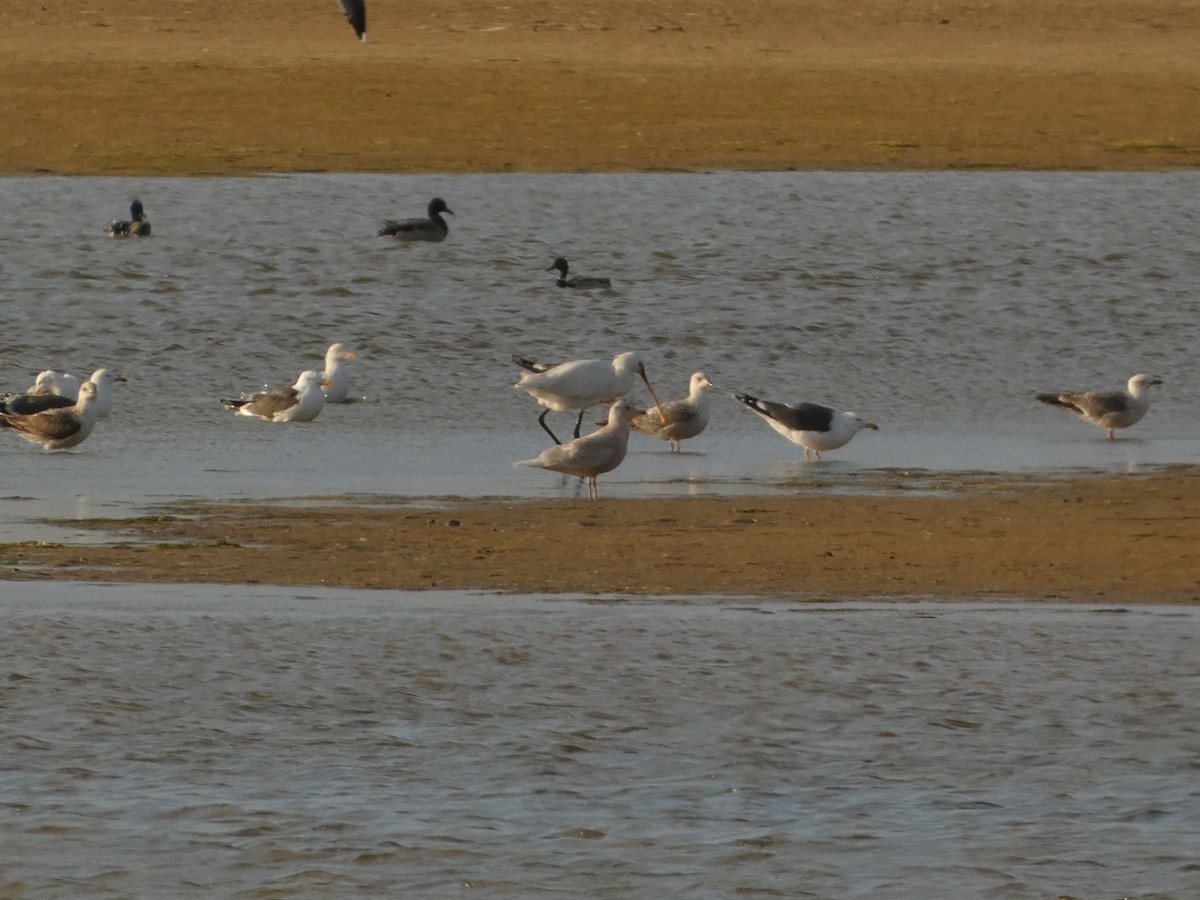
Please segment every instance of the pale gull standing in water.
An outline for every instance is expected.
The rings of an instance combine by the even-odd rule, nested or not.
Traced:
[[[543,364],[515,355],[512,360],[524,370],[514,388],[529,393],[544,409],[538,419],[539,424],[556,443],[562,443],[544,421],[550,410],[561,412],[580,410],[573,435],[579,439],[584,412],[590,407],[622,398],[632,389],[634,376],[639,376],[646,385],[656,404],[661,406],[648,380],[644,366],[638,354],[634,352],[623,352],[609,361],[592,359],[578,360],[555,364]]]
[[[272,390],[258,393],[244,399],[221,401],[227,406],[235,410],[237,414],[261,419],[270,422],[307,422],[315,419],[324,406],[325,398],[322,388],[323,382],[321,375],[315,371],[310,370],[302,373],[294,385],[276,388]]]
[[[323,374],[324,382],[329,385],[325,390],[326,402],[335,403],[341,403],[348,402],[348,394],[350,383],[350,370],[344,363],[357,360],[356,354],[346,349],[342,343],[334,343],[328,349],[325,356],[325,366]]]
[[[1107,440],[1113,441],[1115,429],[1129,427],[1143,418],[1150,406],[1149,387],[1163,384],[1160,378],[1140,373],[1129,378],[1126,390],[1075,392],[1041,393],[1036,395],[1037,399],[1048,404],[1065,408],[1087,422],[1107,430]]]
[[[387,220],[376,234],[380,237],[390,237],[398,241],[407,242],[419,241],[440,242],[448,235],[448,226],[441,213],[453,214],[442,198],[434,198],[429,202],[426,218],[412,218],[401,220]]]
[[[569,265],[565,257],[558,257],[545,271],[557,270],[560,274],[556,280],[556,285],[561,288],[580,289],[584,290],[593,289],[611,289],[611,281],[608,277],[585,276],[568,276]]]
[[[703,432],[709,421],[711,401],[708,391],[714,386],[703,372],[695,372],[690,379],[688,396],[666,402],[659,407],[651,408],[635,413],[631,419],[631,428],[641,433],[670,442],[672,452],[679,452],[681,441],[694,437]]]
[[[589,499],[598,499],[596,480],[597,476],[613,470],[623,461],[626,455],[630,430],[629,423],[633,408],[627,401],[618,400],[610,407],[607,420],[597,431],[564,444],[557,444],[545,450],[537,458],[516,462],[515,466],[537,467],[585,479],[588,486]]]
[[[810,460],[810,451],[817,460],[821,460],[821,452],[839,448],[845,445],[862,429],[878,430],[877,424],[865,421],[855,413],[810,403],[786,404],[763,400],[747,394],[735,392],[733,396],[747,406],[762,418],[778,433],[804,449],[805,461]]]
[[[96,386],[89,381],[80,386],[78,401],[69,407],[51,409],[26,415],[16,415],[0,413],[0,427],[12,429],[25,439],[48,450],[59,450],[71,448],[83,442],[91,434],[96,422]]]

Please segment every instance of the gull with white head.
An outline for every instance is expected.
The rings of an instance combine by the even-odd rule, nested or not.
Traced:
[[[630,430],[629,423],[633,408],[626,400],[618,400],[610,407],[607,420],[597,431],[564,444],[557,444],[545,450],[536,458],[516,462],[515,466],[536,467],[582,478],[586,481],[590,499],[598,499],[596,480],[597,476],[613,470],[619,466],[626,456]]]
[[[334,343],[328,349],[325,356],[324,380],[328,385],[325,390],[325,396],[326,402],[335,403],[349,402],[348,395],[350,383],[350,373],[349,368],[345,363],[358,360],[356,354],[349,350],[341,343]]]
[[[810,459],[810,452],[819,462],[822,452],[843,447],[862,429],[878,430],[878,425],[864,420],[855,413],[812,403],[787,404],[765,400],[743,393],[734,393],[734,397],[743,403],[763,419],[778,433],[803,448],[806,461]]]
[[[256,418],[270,422],[308,422],[316,418],[325,404],[325,396],[322,389],[324,383],[321,375],[315,371],[309,370],[302,373],[294,385],[280,387],[237,400],[221,400],[225,405],[235,410],[238,415]]]
[[[25,415],[0,413],[0,427],[12,429],[25,439],[47,450],[63,450],[79,445],[91,434],[96,422],[96,386],[89,381],[80,386],[78,400],[71,406],[46,410]]]
[[[709,421],[711,402],[709,392],[714,386],[703,372],[694,372],[690,379],[688,396],[666,402],[659,407],[651,408],[635,413],[630,422],[632,430],[670,442],[671,452],[679,452],[681,441],[695,437],[704,431]]]
[[[1107,440],[1113,441],[1115,429],[1129,427],[1143,418],[1150,406],[1149,388],[1163,383],[1161,379],[1140,372],[1129,379],[1125,390],[1045,393],[1037,393],[1036,398],[1044,403],[1066,409],[1089,423],[1107,430]]]

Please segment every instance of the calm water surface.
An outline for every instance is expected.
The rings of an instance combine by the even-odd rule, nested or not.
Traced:
[[[0,633],[0,895],[16,897],[444,897],[473,891],[486,897],[1174,897],[1200,896],[1199,614],[1193,609],[897,604],[844,605],[683,601],[582,602],[574,599],[221,587],[40,584],[5,588]]]
[[[3,434],[3,495],[7,523],[39,514],[96,515],[157,499],[362,493],[551,497],[576,495],[576,482],[510,465],[545,447],[533,400],[513,390],[513,352],[552,360],[640,349],[663,397],[682,395],[690,372],[702,368],[721,388],[852,408],[882,425],[815,467],[722,390],[709,431],[678,458],[637,435],[628,461],[601,486],[607,496],[789,491],[797,484],[842,483],[883,470],[1037,472],[1085,469],[1124,471],[1200,459],[1200,174],[1010,174],[714,173],[681,175],[301,176],[225,179],[0,178],[9,227],[0,248],[0,384],[15,389],[49,366],[85,373],[104,364],[126,374],[113,414],[79,450],[50,456]],[[217,399],[293,379],[336,339],[359,351],[354,386],[363,403],[327,408],[312,425],[279,427],[235,419]],[[1160,374],[1167,382],[1146,420],[1111,446],[1100,431],[1031,399],[1035,389],[1120,386],[1135,370]],[[381,218],[420,213],[436,193],[455,210],[450,238],[441,245],[399,246],[373,237]],[[100,230],[135,194],[145,201],[156,235],[148,241],[108,241]],[[554,288],[545,267],[561,252],[583,273],[610,275],[614,290],[583,295]]]

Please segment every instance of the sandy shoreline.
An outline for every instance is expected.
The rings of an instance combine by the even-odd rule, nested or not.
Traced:
[[[1182,467],[1150,476],[1092,477],[1046,482],[974,476],[945,479],[939,492],[909,496],[894,492],[873,496],[802,493],[790,498],[698,498],[655,500],[442,502],[434,508],[385,497],[368,506],[360,500],[311,507],[190,504],[121,524],[115,537],[97,546],[11,545],[0,547],[4,577],[151,582],[252,583],[407,589],[472,589],[542,593],[737,595],[790,598],[920,597],[951,600],[1016,599],[1119,603],[1200,603],[1200,467]],[[99,519],[87,525],[111,534],[113,522]]]
[[[673,0],[651,4],[622,0],[587,6],[547,0],[520,0],[500,6],[468,0],[369,3],[368,43],[358,44],[333,0],[263,0],[259,4],[189,0],[149,6],[132,0],[3,5],[0,14],[0,173],[211,175],[273,171],[448,172],[847,168],[1167,169],[1200,165],[1200,117],[1194,116],[1200,75],[1200,8],[1183,0],[1112,0],[1082,4],[1007,0],[982,6],[945,2],[730,0],[702,6]]]

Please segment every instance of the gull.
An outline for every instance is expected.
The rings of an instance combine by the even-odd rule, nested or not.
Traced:
[[[125,383],[129,380],[125,376],[119,375],[106,368],[102,368],[93,372],[89,379],[96,389],[96,400],[97,418],[105,418],[110,414],[113,404],[113,387],[115,383]]]
[[[626,400],[618,400],[610,407],[607,421],[597,431],[564,444],[557,444],[545,450],[536,458],[516,462],[514,466],[536,467],[582,478],[587,482],[589,499],[598,499],[596,480],[597,476],[611,471],[621,464],[626,455],[630,428],[629,423],[633,408]]]
[[[25,393],[10,393],[0,399],[0,411],[17,415],[28,415],[47,410],[72,407],[78,398],[79,382],[73,377],[47,370],[39,374],[33,387]],[[96,388],[95,408],[97,419],[107,417],[112,410],[114,382],[127,382],[126,377],[118,375],[110,370],[102,368],[95,371],[89,380]]]
[[[561,288],[584,289],[611,289],[611,280],[606,277],[600,277],[578,276],[568,277],[568,263],[566,259],[560,256],[548,267],[546,271],[558,270],[559,275],[556,281],[557,286]]]
[[[349,23],[360,41],[366,42],[366,19],[365,0],[340,0],[341,7]]]
[[[143,204],[139,199],[133,199],[130,210],[131,220],[127,221],[114,219],[105,226],[105,231],[110,237],[147,236],[151,235],[151,226],[149,220],[145,217]]]
[[[306,422],[315,419],[324,406],[325,396],[321,389],[325,383],[320,374],[312,370],[302,372],[294,385],[279,387],[269,391],[257,393],[248,398],[236,400],[222,400],[225,405],[235,410],[238,415],[258,418],[270,422]]]
[[[703,372],[694,372],[690,379],[688,396],[666,402],[660,407],[647,409],[634,414],[630,423],[632,429],[641,433],[670,442],[671,452],[679,452],[681,441],[699,435],[707,426],[710,414],[711,398],[707,392],[714,386]]]
[[[821,452],[842,447],[846,444],[862,429],[879,430],[875,423],[865,421],[853,412],[839,411],[829,407],[810,403],[786,404],[759,399],[750,395],[736,392],[732,395],[759,415],[777,432],[804,449],[805,461],[810,460],[810,451],[817,460],[821,460]]]
[[[36,376],[34,384],[28,392],[32,394],[54,394],[65,397],[73,402],[77,399],[81,381],[75,376],[68,373],[54,370],[44,370]]]
[[[544,421],[550,410],[561,412],[580,410],[573,436],[578,440],[584,414],[589,407],[623,398],[632,388],[634,375],[639,376],[646,385],[656,404],[661,406],[648,380],[644,366],[638,354],[634,352],[623,352],[610,361],[591,359],[577,360],[555,364],[543,364],[518,356],[512,356],[513,361],[524,370],[514,388],[528,393],[544,408],[537,421],[557,445],[562,443]]]
[[[1035,396],[1042,402],[1067,409],[1085,421],[1107,430],[1107,440],[1113,441],[1115,429],[1128,427],[1139,421],[1149,409],[1150,399],[1148,392],[1149,387],[1163,383],[1160,378],[1140,373],[1128,379],[1126,390],[1047,393],[1039,393]]]
[[[448,225],[442,217],[442,213],[453,214],[442,198],[433,198],[427,207],[427,217],[385,221],[377,236],[382,237],[390,237],[403,242],[421,241],[440,242],[448,235]]]
[[[337,403],[349,402],[347,396],[349,390],[350,376],[349,368],[342,363],[358,360],[356,354],[346,349],[343,343],[334,343],[328,349],[325,356],[325,366],[323,374],[324,383],[328,385],[325,391],[326,402]]]
[[[89,381],[80,386],[78,401],[68,407],[50,409],[26,415],[0,413],[0,427],[11,428],[23,438],[48,450],[68,449],[81,443],[91,434],[96,422],[96,386]]]

